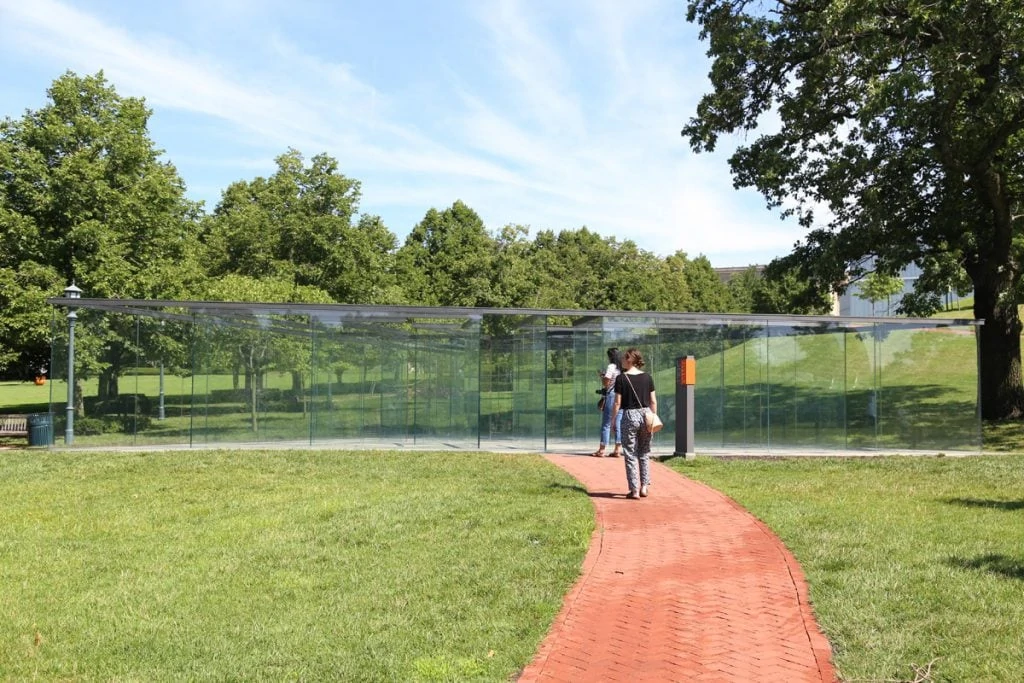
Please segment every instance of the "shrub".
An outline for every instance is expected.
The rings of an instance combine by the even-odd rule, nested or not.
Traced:
[[[141,414],[137,416],[130,415],[119,418],[117,425],[121,432],[126,433],[141,432],[151,428],[153,420],[150,416]]]
[[[74,420],[74,430],[75,434],[85,436],[108,434],[108,423],[102,418],[85,417]]]

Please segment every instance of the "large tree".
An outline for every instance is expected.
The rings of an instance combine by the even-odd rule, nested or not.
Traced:
[[[445,306],[491,306],[500,302],[501,296],[495,291],[494,272],[497,255],[497,244],[476,212],[462,201],[456,201],[448,208],[441,211],[431,208],[411,231],[397,254],[397,269],[409,302],[416,305]]]
[[[185,298],[203,279],[195,252],[197,204],[185,200],[185,187],[172,164],[162,160],[146,129],[151,112],[141,99],[120,97],[101,74],[83,77],[68,72],[51,84],[46,105],[19,118],[0,121],[0,278],[0,370],[9,365],[24,373],[48,356],[50,312],[43,299],[57,295],[73,280],[90,297],[152,298]],[[97,328],[84,317],[82,334],[105,336],[109,343],[99,344],[104,358],[86,358],[90,344],[83,337],[79,356],[84,368],[95,367],[115,378],[127,350],[119,340],[131,336],[115,327],[126,321],[109,317]]]
[[[213,214],[206,222],[206,242],[210,274],[216,277],[233,274],[254,278],[284,279],[299,287],[315,287],[328,292],[335,301],[346,303],[397,303],[398,294],[394,285],[393,260],[396,239],[377,216],[364,215],[356,222],[360,192],[360,183],[340,173],[337,161],[326,154],[315,155],[307,166],[300,151],[291,149],[276,158],[277,170],[272,176],[235,182],[227,188]]]
[[[839,287],[869,255],[883,272],[895,272],[911,262],[942,271],[917,283],[924,288],[954,281],[960,269],[970,276],[975,295],[975,317],[986,319],[980,333],[982,410],[985,418],[1019,417],[1024,414],[1017,291],[1021,279],[1024,148],[1024,18],[1019,2],[1000,0],[786,0],[755,2],[743,0],[690,0],[687,17],[701,26],[701,37],[709,42],[711,92],[705,95],[682,132],[696,151],[713,151],[721,134],[767,129],[773,116],[779,118],[778,132],[762,132],[731,156],[735,184],[758,188],[771,204],[796,214],[810,232],[788,259],[822,284]],[[909,303],[934,306],[938,292],[906,298]]]

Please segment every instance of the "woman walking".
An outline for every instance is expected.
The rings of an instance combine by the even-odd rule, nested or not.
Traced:
[[[622,357],[618,348],[612,347],[607,350],[608,365],[606,369],[597,373],[601,376],[602,386],[604,391],[599,449],[590,455],[597,457],[602,457],[606,455],[606,447],[611,441],[611,431],[614,421],[615,437],[615,447],[612,456],[617,457],[621,454],[621,413],[615,413],[615,381],[622,371]]]
[[[621,416],[621,440],[630,498],[635,499],[648,496],[650,483],[649,461],[651,434],[646,425],[645,407],[657,413],[657,401],[653,376],[641,370],[645,364],[641,353],[635,348],[629,348],[622,358],[623,371],[616,380],[615,413]]]

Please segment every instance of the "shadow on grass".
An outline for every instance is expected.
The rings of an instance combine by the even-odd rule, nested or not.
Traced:
[[[697,404],[695,419],[698,431],[706,433],[720,431],[741,442],[753,441],[770,425],[771,439],[778,444],[857,448],[880,446],[914,448],[972,448],[978,445],[978,427],[975,403],[965,399],[955,387],[923,383],[913,385],[887,386],[876,392],[869,389],[825,390],[818,387],[779,383],[768,385],[759,384],[733,385],[708,389]]]
[[[550,483],[549,488],[566,490],[578,492],[586,494],[587,490],[583,486],[579,485],[569,485],[558,483]]]
[[[0,413],[5,414],[19,415],[24,414],[43,413],[47,412],[49,408],[49,404],[45,402],[35,403],[12,404],[0,409]]]
[[[986,451],[1003,452],[1019,452],[1024,450],[1024,431],[1020,420],[987,421],[984,426],[984,445]]]
[[[958,568],[983,571],[1018,580],[1024,580],[1024,561],[1001,554],[985,554],[972,559],[968,559],[954,556],[947,560],[947,564],[953,567]]]
[[[1003,501],[983,499],[965,498],[949,498],[942,501],[946,503],[966,507],[986,508],[1009,511],[1012,511],[1024,509],[1024,500],[1010,501]]]

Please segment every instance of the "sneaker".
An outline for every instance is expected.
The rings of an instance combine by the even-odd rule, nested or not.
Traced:
[[[630,499],[638,499],[640,498],[640,494],[639,494],[635,491],[630,491],[627,497]]]
[[[648,487],[649,486],[645,485],[641,487],[639,494],[640,497],[647,497],[649,493],[648,491]]]

